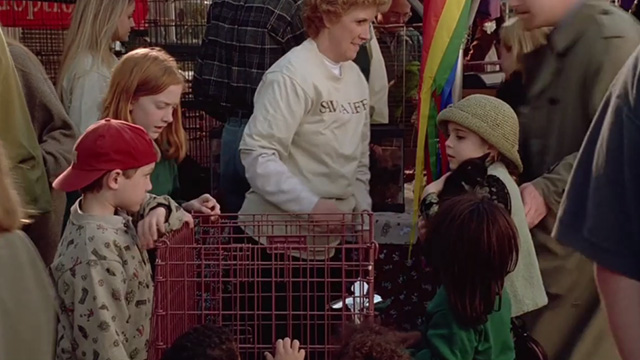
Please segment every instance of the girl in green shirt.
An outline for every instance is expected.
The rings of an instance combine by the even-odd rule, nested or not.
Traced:
[[[169,195],[180,203],[178,172],[178,163],[186,157],[187,147],[186,136],[182,124],[180,101],[185,85],[185,79],[179,69],[175,59],[159,48],[141,48],[124,55],[114,69],[104,104],[103,118],[110,118],[128,121],[143,127],[158,146],[161,156],[151,176],[153,188],[150,192],[156,195]],[[207,193],[196,199],[181,204],[186,211],[218,216],[220,209],[218,203]]]
[[[415,360],[515,360],[515,352],[511,332],[511,302],[504,288],[505,277],[514,270],[518,259],[518,234],[508,212],[500,205],[478,195],[472,193],[453,198],[444,202],[429,225],[427,237],[422,247],[426,257],[432,259],[434,267],[443,284],[426,310],[428,321],[423,331],[406,335],[408,339],[415,339],[414,345],[420,343],[414,356]]]

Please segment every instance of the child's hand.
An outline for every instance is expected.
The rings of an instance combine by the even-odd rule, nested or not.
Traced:
[[[299,341],[294,339],[293,343],[290,338],[286,338],[283,340],[278,340],[275,345],[275,357],[269,353],[265,353],[265,358],[268,360],[303,360],[305,357],[305,350],[299,349],[300,345]]]
[[[220,213],[220,206],[217,202],[212,196],[208,194],[204,194],[198,198],[186,203],[182,205],[183,209],[189,212],[205,214],[206,215],[210,215],[212,221],[216,221]]]
[[[191,229],[192,228],[194,227],[194,220],[192,216],[187,212],[183,210],[182,209],[181,213],[183,220],[182,224],[187,223]]]
[[[405,348],[412,348],[418,345],[422,339],[422,334],[418,331],[413,331],[415,332],[401,333],[397,333],[397,335],[398,339]]]
[[[146,250],[155,247],[155,242],[161,234],[165,234],[165,229],[166,211],[165,207],[161,206],[150,211],[137,225],[137,232],[141,248]]]
[[[427,223],[423,216],[420,216],[418,222],[418,237],[420,242],[424,242],[426,240],[427,232]]]
[[[451,173],[449,172],[441,177],[437,180],[431,183],[426,187],[424,193],[423,191],[423,196],[426,196],[426,194],[433,193],[439,194],[442,190],[445,182],[448,177]]]

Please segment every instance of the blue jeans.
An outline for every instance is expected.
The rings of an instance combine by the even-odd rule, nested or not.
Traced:
[[[240,158],[239,147],[248,119],[234,118],[228,118],[224,126],[221,139],[220,168],[220,189],[221,205],[223,213],[238,213],[242,206],[245,198],[245,194],[249,191],[250,187],[245,175],[245,170]]]

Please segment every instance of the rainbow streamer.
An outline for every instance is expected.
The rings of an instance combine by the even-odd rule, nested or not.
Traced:
[[[416,238],[416,226],[419,214],[419,206],[425,179],[422,175],[425,169],[425,159],[427,163],[427,183],[437,179],[448,167],[444,150],[444,142],[437,128],[436,120],[438,112],[452,103],[453,99],[452,95],[458,58],[468,29],[471,0],[430,0],[425,3],[425,9],[423,25],[423,35],[424,41],[422,61],[422,76],[420,88],[419,117],[419,132],[416,159],[416,172],[414,190],[412,241]]]

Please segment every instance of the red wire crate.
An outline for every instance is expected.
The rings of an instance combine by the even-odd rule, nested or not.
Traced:
[[[347,323],[359,322],[374,316],[373,276],[377,247],[371,232],[362,229],[373,229],[373,213],[341,215],[336,221],[313,221],[309,215],[299,215],[294,218],[277,215],[224,216],[214,223],[207,217],[197,216],[194,229],[184,228],[159,241],[155,277],[155,306],[150,359],[160,359],[163,352],[179,336],[191,327],[206,323],[214,323],[229,329],[236,339],[243,359],[262,359],[264,351],[271,351],[275,340],[289,336],[300,340],[307,352],[308,359],[331,360],[336,338]],[[315,259],[306,259],[308,254],[314,254]]]

